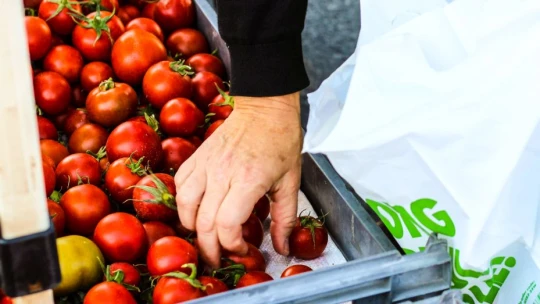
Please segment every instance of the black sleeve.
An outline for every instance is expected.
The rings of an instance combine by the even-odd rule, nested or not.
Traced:
[[[309,85],[309,80],[306,73],[303,61],[301,39],[301,33],[303,29],[307,6],[307,0],[216,0],[219,29],[220,34],[227,44],[230,52],[231,60],[231,95],[260,97],[265,96],[278,96],[300,91]]]

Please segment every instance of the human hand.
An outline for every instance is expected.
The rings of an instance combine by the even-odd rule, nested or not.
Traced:
[[[247,253],[247,245],[242,236],[242,224],[247,221],[256,202],[267,193],[273,202],[271,206],[271,234],[274,247],[277,252],[284,255],[289,254],[288,237],[295,224],[297,216],[297,198],[300,182],[302,134],[300,120],[299,92],[285,96],[257,98],[245,97],[235,97],[235,109],[229,117],[200,147],[180,168],[175,177],[178,211],[182,225],[188,229],[197,231],[197,239],[202,257],[213,268],[220,267],[221,248],[241,254]]]

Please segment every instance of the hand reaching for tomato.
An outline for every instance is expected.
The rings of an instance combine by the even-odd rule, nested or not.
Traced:
[[[282,255],[289,255],[288,237],[297,220],[297,198],[300,182],[302,133],[300,123],[299,93],[284,96],[259,98],[243,97],[235,97],[235,109],[227,120],[201,146],[180,168],[175,177],[178,210],[181,222],[186,228],[197,231],[198,241],[202,257],[210,266],[217,268],[220,264],[221,248],[244,255],[248,249],[247,243],[242,239],[242,224],[248,220],[254,206],[261,197],[268,193],[272,199],[271,218],[271,235],[275,250]]]

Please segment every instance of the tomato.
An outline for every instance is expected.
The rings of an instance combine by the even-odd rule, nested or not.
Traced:
[[[132,5],[127,5],[120,7],[117,12],[117,16],[120,18],[124,25],[126,25],[131,21],[139,17],[140,16],[140,12],[138,8],[136,6]]]
[[[156,3],[154,3],[150,2],[152,3],[147,3],[144,7],[141,13],[141,17],[149,18],[150,19],[154,20],[155,10]],[[160,29],[161,31],[161,28]]]
[[[23,0],[23,4],[25,8],[29,8],[36,9],[38,8],[42,1],[43,0]]]
[[[57,188],[63,191],[79,184],[91,184],[99,186],[101,179],[101,170],[98,161],[90,155],[85,153],[76,153],[68,156],[59,163],[56,169],[56,178]]]
[[[200,287],[201,283],[195,279],[190,281],[190,280],[179,278],[167,276],[160,278],[153,292],[153,304],[176,304],[206,296]]]
[[[194,99],[201,108],[207,108],[214,98],[220,94],[219,90],[226,90],[222,79],[217,75],[210,72],[203,71],[196,74],[192,80],[193,92]]]
[[[53,224],[55,231],[57,237],[61,237],[64,233],[65,221],[65,216],[64,212],[62,208],[58,203],[53,201],[47,198],[47,202],[49,215],[53,223]]]
[[[158,174],[145,176],[137,184],[133,192],[133,205],[138,217],[145,221],[171,221],[178,217],[176,210],[176,202],[175,198],[176,194],[176,190],[173,177],[167,174],[157,173]]]
[[[55,163],[52,158],[46,155],[43,154],[41,155],[42,159],[42,164],[49,165],[54,170],[56,167]]]
[[[92,91],[95,88],[99,86],[101,82],[113,77],[113,71],[111,67],[107,64],[103,62],[95,61],[96,62],[91,62],[87,64],[83,67],[81,72],[80,81],[82,88],[88,92]]]
[[[89,288],[99,281],[102,277],[103,273],[99,261],[104,261],[103,256],[98,247],[90,240],[84,237],[75,235],[71,235],[56,239],[61,276],[61,281],[59,285],[54,288],[54,295],[60,296]]]
[[[51,46],[52,40],[52,36],[51,31],[49,27],[45,21],[37,17],[29,16],[25,16],[25,25],[27,37],[27,41],[31,60],[38,60],[44,57]]]
[[[127,30],[133,29],[136,28],[141,29],[150,33],[154,35],[162,42],[164,41],[164,36],[162,31],[158,24],[153,20],[149,18],[144,17],[140,17],[132,20],[127,24],[126,29]]]
[[[34,95],[36,103],[43,111],[45,113],[49,115],[57,115],[66,111],[71,101],[71,87],[65,78],[56,72],[51,72],[43,72],[34,77]]]
[[[205,140],[209,138],[217,129],[218,128],[224,123],[224,120],[218,120],[214,122],[208,127],[208,128],[204,135],[204,138]]]
[[[259,218],[261,222],[264,222],[268,216],[270,212],[270,202],[269,198],[265,195],[266,196],[261,197],[254,207],[253,213]]]
[[[112,66],[115,73],[120,80],[131,85],[137,85],[141,83],[146,72],[152,65],[160,61],[166,60],[167,56],[166,50],[162,42],[154,35],[144,30],[135,28],[128,31],[121,36],[114,45],[112,51]]]
[[[176,172],[181,165],[195,152],[197,148],[193,144],[187,140],[177,137],[172,137],[162,141],[162,147],[164,154],[164,160],[163,164],[164,172]]]
[[[328,232],[321,222],[317,219],[310,216],[300,216],[289,238],[289,242],[290,254],[295,257],[306,260],[314,259],[321,256],[326,247],[328,240]]]
[[[103,82],[89,93],[86,103],[87,112],[90,120],[99,124],[105,127],[113,127],[125,121],[134,114],[137,108],[138,101],[136,92],[132,87],[124,83],[114,82],[110,79]]]
[[[0,304],[13,304],[13,299],[7,296],[5,296],[0,299]]]
[[[183,226],[179,220],[180,219],[178,219],[174,222],[173,227],[177,235],[185,239],[189,238],[196,237],[196,232],[194,231],[189,230]]]
[[[42,139],[46,139],[57,140],[58,138],[58,133],[56,128],[53,123],[49,120],[41,116],[37,116],[37,122],[40,140]]]
[[[171,32],[177,29],[193,26],[195,15],[195,9],[192,0],[161,0],[155,5],[154,12],[154,18],[156,21],[165,32]]]
[[[143,256],[147,247],[147,242],[146,233],[140,221],[134,216],[130,214],[121,212],[117,212],[106,216],[98,223],[95,229],[93,239],[109,262],[124,262],[133,263]]]
[[[71,136],[69,140],[68,146],[71,153],[85,153],[89,151],[93,153],[97,153],[101,148],[105,146],[108,136],[107,131],[102,127],[98,125],[89,123],[85,124],[76,130]]]
[[[266,268],[266,262],[260,250],[252,244],[248,243],[248,253],[244,256],[234,253],[226,251],[223,252],[223,257],[227,258],[235,263],[241,264],[245,266],[245,270],[249,272],[252,271],[264,271]],[[226,261],[222,261],[222,267],[225,267],[231,265]]]
[[[260,247],[263,241],[264,234],[264,230],[263,226],[261,222],[257,216],[253,214],[251,214],[247,221],[242,225],[242,231],[243,239],[247,242],[253,245],[258,248]]]
[[[61,45],[65,45],[66,44],[63,38],[58,36],[59,35],[53,34],[52,37],[51,48],[57,46]]]
[[[136,121],[129,121],[121,124],[114,129],[110,134],[106,144],[107,155],[111,163],[120,158],[132,156],[133,158],[138,159],[145,157],[145,162],[148,162],[150,168],[157,169],[162,159],[163,150],[162,152],[160,137],[151,127],[144,123]]]
[[[123,278],[122,282],[116,282],[118,283],[122,283],[134,286],[138,286],[141,280],[141,276],[139,271],[136,267],[131,264],[123,262],[118,262],[110,265],[109,270],[109,275],[114,278],[120,270],[123,274]]]
[[[79,108],[83,108],[85,105],[86,100],[87,96],[87,92],[83,90],[80,84],[76,84],[72,86],[71,99],[71,104],[76,107]]]
[[[138,161],[129,157],[125,157],[115,160],[109,167],[104,179],[105,180],[104,184],[113,199],[118,202],[131,205],[131,200],[134,188],[130,188],[135,185],[148,173],[144,167],[143,163],[144,157]]]
[[[174,229],[167,225],[161,222],[157,221],[151,221],[143,224],[144,229],[145,229],[149,246],[150,246],[158,240],[164,237],[169,236],[176,236]]]
[[[204,276],[200,276],[198,279],[203,286],[205,286],[205,290],[204,291],[206,295],[211,295],[219,293],[228,291],[229,290],[226,284],[224,283],[220,280],[214,277]]]
[[[214,114],[210,117],[212,121],[223,120],[227,119],[233,111],[234,107],[234,100],[232,96],[228,95],[228,92],[224,92],[219,88],[219,95],[214,98],[208,107],[208,112]]]
[[[203,53],[197,53],[187,59],[186,64],[192,67],[192,68],[196,73],[204,71],[211,72],[221,77],[225,77],[225,68],[222,61],[217,57],[211,54]]]
[[[61,1],[44,0],[39,8],[38,15],[41,19],[46,20],[52,31],[57,34],[63,36],[70,35],[76,25],[70,14],[76,13],[80,13],[81,9],[80,5],[76,2],[71,0],[59,0]]]
[[[193,135],[204,122],[204,116],[203,112],[199,110],[195,104],[186,98],[176,98],[171,100],[162,108],[159,118],[161,129],[170,136],[188,136]]]
[[[190,98],[192,93],[190,74],[190,66],[183,65],[183,61],[172,62],[168,61],[161,61],[150,67],[144,76],[142,84],[144,94],[151,105],[158,109],[162,109],[165,104],[172,99],[180,97],[186,98]]]
[[[308,272],[312,271],[312,268],[308,267],[309,266],[298,264],[300,265],[292,265],[286,268],[281,275],[281,278],[283,278],[306,272]]]
[[[55,168],[60,162],[60,161],[69,155],[67,148],[58,142],[57,141],[45,139],[40,141],[40,145],[41,153],[49,157],[54,161],[55,165]]]
[[[172,55],[180,55],[184,58],[189,58],[196,54],[201,53],[208,53],[209,47],[207,42],[203,34],[199,31],[194,29],[188,28],[182,28],[184,29],[179,29],[172,33],[168,38],[166,42],[167,49],[171,52]]]
[[[72,84],[79,81],[80,74],[83,66],[83,59],[81,53],[76,49],[70,46],[66,45],[60,45],[52,48],[45,57],[43,62],[43,66],[44,70],[56,72],[63,76],[68,82]]]
[[[99,188],[90,184],[83,184],[71,188],[65,192],[60,201],[60,205],[64,210],[66,218],[66,226],[69,232],[85,236],[92,235],[96,226],[100,220],[110,213],[111,207],[107,195]]]
[[[54,167],[47,163],[43,162],[42,167],[44,179],[45,191],[46,196],[48,197],[51,195],[55,188],[56,184],[56,176]]]
[[[187,241],[181,238],[173,236],[166,236],[156,241],[149,249],[147,257],[147,265],[150,275],[155,276],[160,276],[175,271],[180,271],[189,275],[193,271],[189,268],[182,268],[184,264],[192,263],[198,266],[198,258],[196,249]]]
[[[67,116],[67,117],[64,124],[64,130],[67,135],[70,136],[79,128],[84,125],[90,123],[86,109],[77,109],[73,111]]]
[[[249,286],[269,281],[272,281],[273,279],[270,275],[262,271],[251,271],[253,272],[248,272],[239,279],[236,285],[236,288],[240,288]]]
[[[111,51],[114,40],[115,41],[124,33],[125,29],[121,20],[117,17],[106,11],[98,14],[95,12],[84,17],[80,25],[76,26],[72,34],[72,40],[73,44],[82,54],[87,61],[108,61],[111,57]],[[107,28],[110,31],[110,37],[107,32]]]
[[[98,5],[99,5],[101,10],[112,12],[114,9],[114,11],[118,11],[120,6],[118,0],[90,0],[91,7],[92,11],[96,10]]]
[[[115,282],[103,282],[96,285],[89,290],[85,295],[83,304],[100,304],[104,303],[127,304],[137,304],[131,293],[123,286]]]
[[[58,130],[62,130],[63,131],[65,126],[65,122],[67,118],[75,109],[70,105],[64,113],[50,117],[51,121],[52,121]]]
[[[197,136],[192,136],[188,138],[189,141],[194,144],[196,148],[200,147],[202,144],[202,140]]]

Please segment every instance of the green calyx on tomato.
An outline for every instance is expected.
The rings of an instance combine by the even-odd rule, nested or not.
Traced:
[[[25,16],[37,16],[37,13],[35,9],[31,8],[25,8]]]
[[[92,156],[98,160],[98,162],[102,159],[106,157],[107,155],[106,151],[106,147],[104,146],[102,146],[98,151],[97,153],[93,153],[92,151],[88,150],[87,149],[86,153]]]
[[[235,287],[238,282],[242,276],[246,274],[247,272],[244,265],[239,263],[236,263],[230,259],[223,257],[222,256],[221,260],[226,262],[231,265],[219,269],[213,270],[211,276],[216,278],[224,282],[227,286],[231,288]]]
[[[210,105],[223,106],[232,106],[230,107],[234,108],[234,98],[225,92],[216,84],[215,85],[220,95],[223,97],[224,101],[225,102],[219,103],[208,104]]]
[[[150,175],[152,181],[155,185],[155,187],[147,186],[133,186],[129,188],[138,188],[147,192],[151,194],[155,198],[150,200],[142,200],[143,202],[157,204],[162,204],[169,208],[173,210],[177,210],[175,198],[169,191],[166,185],[158,178],[153,174]]]
[[[194,263],[190,263],[182,265],[182,268],[189,268],[191,269],[191,273],[192,274],[188,275],[183,272],[178,271],[172,272],[170,272],[159,277],[171,277],[184,280],[190,284],[193,287],[202,290],[203,292],[206,288],[197,278],[196,280],[197,274],[197,267]]]
[[[46,2],[57,4],[57,7],[55,11],[46,21],[48,21],[54,18],[62,12],[62,10],[66,8],[69,11],[74,14],[80,15],[79,14],[81,13],[77,11],[77,10],[73,8],[73,5],[76,5],[80,3],[78,1],[62,0],[49,0]]]
[[[49,198],[53,201],[58,203],[60,200],[62,196],[62,193],[60,191],[56,190],[54,190],[50,196]]]
[[[141,177],[142,177],[148,174],[148,170],[149,168],[142,165],[143,162],[145,157],[141,157],[138,161],[134,161],[132,157],[134,155],[132,154],[131,154],[128,160],[130,162],[124,165],[129,169],[130,169],[131,173],[135,174]]]
[[[303,210],[300,214],[299,218],[301,227],[309,229],[313,242],[314,247],[316,247],[316,244],[315,229],[323,227],[325,218],[327,214],[323,214],[321,217],[317,218],[312,217],[309,212],[307,216],[302,216]]]
[[[147,123],[158,135],[158,136],[162,137],[163,134],[161,132],[159,128],[159,123],[155,116],[155,114],[152,114],[150,115],[146,113],[144,113],[144,116]]]
[[[177,60],[179,61],[174,61],[169,64],[170,69],[175,72],[178,73],[183,76],[189,75],[193,75],[194,73],[189,65],[185,65],[185,60]]]
[[[114,282],[119,284],[126,288],[127,290],[132,291],[140,292],[141,291],[138,287],[133,285],[127,284],[124,281],[125,276],[124,272],[120,269],[115,270],[111,275],[110,266],[110,265],[105,266],[103,262],[98,258],[100,264],[105,277],[105,280],[109,282]]]
[[[106,80],[102,81],[98,86],[100,91],[103,92],[115,88],[115,83],[111,77]]]
[[[94,41],[94,46],[101,37],[103,31],[106,33],[112,45],[113,40],[109,26],[107,24],[115,15],[116,8],[113,8],[113,11],[106,17],[102,18],[100,9],[100,5],[96,9],[96,14],[93,18],[89,18],[79,13],[74,13],[70,14],[74,19],[75,23],[76,23],[81,27],[85,29],[93,29],[96,33],[96,38]]]

